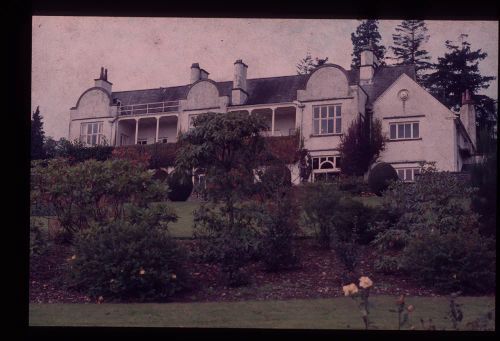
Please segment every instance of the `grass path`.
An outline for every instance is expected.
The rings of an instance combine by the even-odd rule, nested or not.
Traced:
[[[201,327],[246,328],[321,329],[364,329],[356,301],[346,297],[328,299],[275,301],[252,301],[230,302],[143,304],[29,304],[29,326],[110,326],[159,327]],[[448,301],[445,297],[408,297],[406,303],[415,305],[415,310],[411,316],[411,323],[415,325],[415,329],[420,329],[420,318],[432,319],[437,329],[451,329],[451,322],[447,317]],[[369,317],[378,329],[397,329],[397,314],[387,310],[395,308],[395,296],[375,296],[369,300],[374,303]],[[495,307],[495,297],[460,297],[457,302],[463,304],[464,320],[460,329],[466,329],[465,324]],[[494,322],[489,322],[490,328],[494,328]]]

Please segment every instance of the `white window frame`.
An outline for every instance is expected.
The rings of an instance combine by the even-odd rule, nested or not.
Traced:
[[[93,146],[103,144],[105,140],[105,137],[103,133],[103,121],[96,121],[92,122],[85,122],[81,123],[80,134],[80,141],[88,146]],[[89,127],[91,131],[89,133]],[[94,140],[95,138],[95,144]]]
[[[403,167],[399,168],[395,168],[396,171],[398,175],[399,180],[403,181],[404,182],[415,182],[415,176],[421,172],[421,168],[417,167]]]
[[[159,137],[158,140],[159,143],[168,143],[168,137]]]
[[[313,135],[334,135],[342,133],[342,104],[328,104],[326,105],[314,105],[312,108],[312,127]]]
[[[402,140],[419,139],[421,138],[420,129],[420,121],[406,121],[404,122],[389,122],[389,138],[391,141]],[[408,124],[410,128],[409,133],[409,137],[406,136],[408,132],[406,128]],[[392,127],[395,127],[395,136],[392,135],[393,129]],[[415,124],[417,128],[418,135],[415,134]],[[401,130],[404,136],[400,136]],[[402,131],[400,128],[402,125]]]
[[[147,142],[147,138],[138,138],[137,140],[137,144],[140,145],[145,145],[149,144]]]
[[[313,182],[316,181],[317,175],[322,174],[331,173],[340,174],[340,155],[321,155],[312,157],[312,164]],[[322,166],[327,164],[331,164],[334,168],[321,168]],[[315,168],[315,160],[317,160],[317,168]]]

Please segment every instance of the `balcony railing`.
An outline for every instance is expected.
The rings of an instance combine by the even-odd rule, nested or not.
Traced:
[[[119,114],[123,116],[138,115],[149,115],[161,113],[175,112],[179,111],[179,101],[167,101],[163,102],[159,102],[140,104],[127,105],[123,105],[119,107]]]

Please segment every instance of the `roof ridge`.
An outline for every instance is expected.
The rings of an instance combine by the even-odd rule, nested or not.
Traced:
[[[189,84],[185,84],[187,85],[170,86],[166,87],[161,87],[142,89],[129,90],[117,91],[112,91],[113,94],[116,93],[130,92],[137,91],[146,91],[157,90],[166,89],[179,88],[189,86]]]

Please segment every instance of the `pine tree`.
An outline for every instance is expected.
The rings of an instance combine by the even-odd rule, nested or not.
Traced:
[[[360,54],[362,49],[370,43],[373,45],[375,55],[382,65],[385,64],[384,60],[386,48],[380,43],[381,37],[380,33],[378,31],[378,20],[363,20],[357,28],[355,33],[351,33],[351,38],[353,46],[352,60],[351,67],[360,67]]]
[[[316,68],[324,64],[328,61],[328,57],[322,58],[322,59],[317,57],[316,56],[314,60],[311,55],[308,51],[306,57],[300,60],[296,67],[297,71],[297,74],[301,75],[310,73]]]
[[[44,139],[44,135],[42,117],[39,110],[38,105],[36,109],[32,115],[31,126],[31,159],[33,160],[40,159],[44,158],[44,151],[43,147]]]
[[[396,57],[389,58],[395,60],[396,60],[396,65],[404,65],[415,64],[417,82],[421,83],[423,81],[424,75],[423,71],[430,69],[432,65],[429,61],[431,58],[426,50],[422,48],[422,44],[427,42],[429,38],[428,30],[424,21],[422,20],[403,20],[395,29],[397,33],[392,35],[394,46],[390,47]]]
[[[476,94],[479,90],[488,88],[490,81],[496,78],[492,76],[482,76],[479,71],[479,61],[484,60],[488,54],[480,49],[476,50],[471,50],[471,45],[466,41],[467,35],[463,33],[460,37],[461,43],[456,43],[448,40],[444,43],[448,51],[443,56],[438,58],[438,63],[433,66],[434,72],[427,76],[424,84],[431,93],[449,108],[458,111],[461,105],[461,95],[468,89],[471,93]]]

